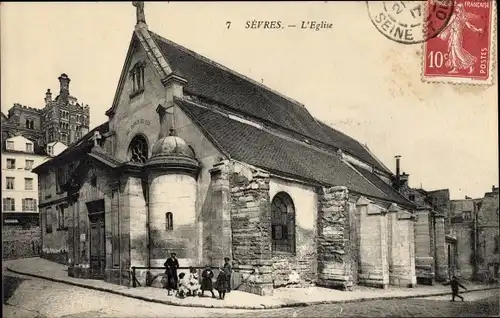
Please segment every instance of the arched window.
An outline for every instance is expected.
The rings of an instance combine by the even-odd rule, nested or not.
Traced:
[[[139,135],[136,135],[132,140],[129,147],[129,161],[139,163],[145,163],[148,158],[148,144],[146,140],[143,136]]]
[[[272,251],[280,253],[295,253],[295,210],[293,202],[290,196],[284,192],[278,192],[273,199],[271,205],[271,214],[272,236]]]
[[[132,93],[132,94],[140,92],[144,89],[144,73],[145,65],[147,65],[143,62],[137,62],[130,71],[130,75],[132,79],[133,88]]]
[[[172,231],[173,229],[173,213],[171,212],[167,212],[166,215],[166,231]]]

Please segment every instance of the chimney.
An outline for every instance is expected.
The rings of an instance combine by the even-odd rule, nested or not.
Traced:
[[[52,94],[50,90],[51,89],[47,89],[47,92],[45,94],[45,102],[47,106],[52,100]]]
[[[395,156],[396,160],[396,177],[398,181],[400,177],[400,160],[401,156],[399,155],[397,155]]]
[[[60,91],[59,100],[64,104],[66,104],[68,102],[69,94],[69,84],[71,80],[70,79],[67,74],[63,73],[58,79],[59,79],[60,85]]]

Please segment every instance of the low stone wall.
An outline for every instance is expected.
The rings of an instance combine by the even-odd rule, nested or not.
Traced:
[[[56,251],[45,250],[40,253],[40,257],[50,261],[65,265],[68,265],[68,253],[66,250]]]
[[[41,249],[40,227],[38,226],[25,227],[21,226],[4,225],[2,229],[2,255],[3,259],[12,259],[32,257],[36,257],[40,255]]]
[[[316,277],[314,274],[313,267],[316,262],[312,257],[317,257],[315,252],[311,257],[306,257],[299,259],[296,257],[285,257],[273,258],[273,262],[272,266],[273,272],[272,276],[273,278],[273,285],[275,288],[284,287],[296,287],[300,288],[305,287],[309,287],[315,285]]]

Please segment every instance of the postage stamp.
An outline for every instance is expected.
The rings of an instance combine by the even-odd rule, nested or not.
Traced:
[[[453,13],[445,27],[434,37],[429,39],[423,43],[423,62],[422,81],[427,82],[448,82],[462,84],[492,85],[493,81],[493,69],[494,65],[496,21],[495,17],[496,7],[496,0],[454,0],[454,8]]]
[[[413,44],[422,43],[437,36],[447,25],[453,14],[454,8],[454,1],[450,0],[425,0],[423,1],[367,1],[368,13],[372,22],[381,34],[394,41],[405,44]]]

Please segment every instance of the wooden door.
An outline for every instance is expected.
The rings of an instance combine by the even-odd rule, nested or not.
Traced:
[[[99,279],[103,279],[106,266],[105,236],[104,212],[97,214],[89,215],[90,227],[90,269],[92,278]]]

